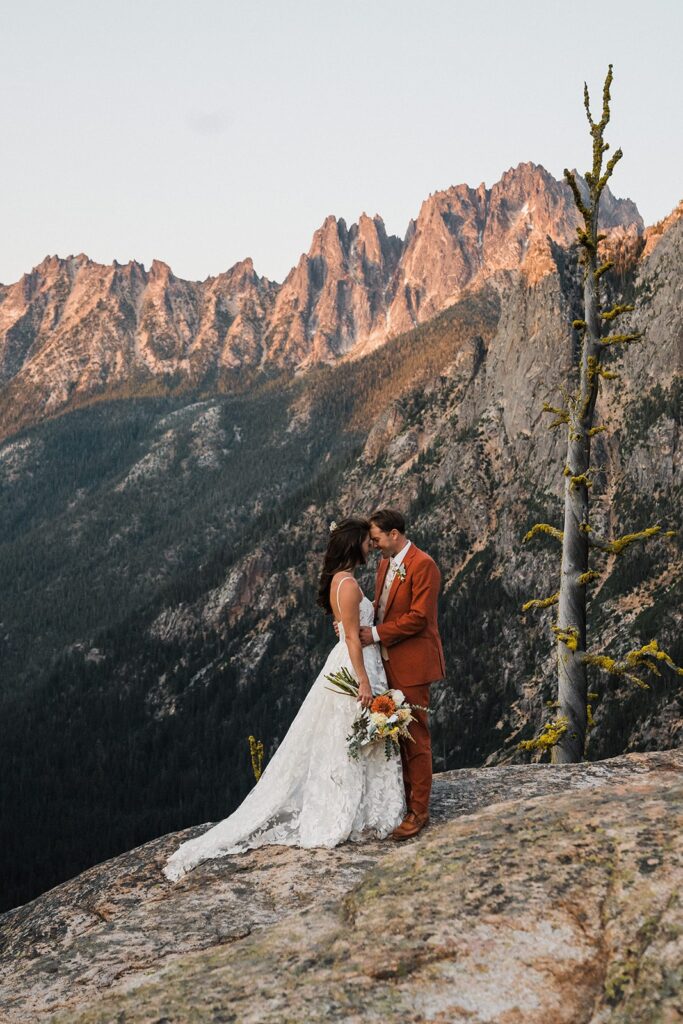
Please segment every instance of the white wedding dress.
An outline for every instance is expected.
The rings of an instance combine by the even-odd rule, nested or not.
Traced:
[[[203,834],[182,844],[169,858],[163,872],[173,882],[205,860],[238,853],[265,845],[331,848],[343,842],[385,837],[401,822],[406,809],[400,757],[395,753],[387,760],[382,742],[364,746],[357,762],[348,756],[347,737],[360,707],[353,698],[334,691],[325,676],[345,667],[354,674],[341,623],[340,635],[290,727],[259,780],[235,812]],[[363,657],[373,693],[383,692],[388,686],[378,644],[363,648]],[[363,595],[359,607],[361,627],[373,624],[373,604]]]

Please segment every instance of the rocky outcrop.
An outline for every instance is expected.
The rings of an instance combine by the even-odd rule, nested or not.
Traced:
[[[475,190],[463,184],[434,194],[424,202],[407,244],[392,289],[394,296],[389,308],[388,319],[391,333],[395,335],[429,319],[452,303],[467,285],[474,286],[501,270],[517,270],[521,268],[535,281],[545,274],[557,271],[551,244],[567,246],[575,240],[579,220],[568,186],[557,181],[542,166],[526,163],[506,172],[490,190],[483,183]],[[633,225],[637,232],[642,232],[643,223],[634,204],[606,193],[602,206],[602,228],[607,229]]]
[[[683,217],[683,201],[682,199],[671,213],[656,224],[646,229],[644,233],[644,246],[643,255],[648,256],[654,250],[661,240]]]
[[[204,283],[178,280],[167,265],[156,259],[148,272],[140,263],[98,265],[83,255],[62,259],[50,256],[14,285],[0,287],[0,436],[103,395],[126,395],[211,386],[240,370],[268,367],[296,369],[364,353],[446,309],[468,287],[476,287],[500,270],[520,270],[533,282],[557,269],[554,246],[566,246],[574,239],[577,216],[569,189],[538,165],[528,163],[510,170],[491,188],[460,185],[428,197],[403,241],[387,234],[381,218],[364,215],[351,227],[330,215],[314,236],[309,250],[280,286],[257,275],[249,258]],[[603,228],[632,231],[638,239],[644,225],[633,202],[615,199],[607,190],[603,202]]]
[[[681,750],[568,766],[535,765],[450,772],[435,779],[432,824],[416,839],[398,847],[389,841],[321,850],[270,848],[204,864],[174,886],[164,880],[160,867],[180,839],[202,830],[167,836],[95,868],[0,919],[3,948],[0,1005],[6,1024],[51,1020],[71,1024],[207,1021],[422,1021],[585,1024],[673,1020],[681,983],[680,891],[683,878],[681,851]]]
[[[387,235],[382,219],[363,214],[358,223],[347,229],[345,222],[330,216],[314,235],[310,249],[286,278],[278,295],[266,332],[266,360],[271,363],[303,366],[344,355],[358,344],[365,345],[382,342],[387,336],[385,292],[399,261],[403,246],[399,238]]]

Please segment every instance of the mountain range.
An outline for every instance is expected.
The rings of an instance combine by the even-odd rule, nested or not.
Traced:
[[[404,240],[388,237],[378,217],[350,227],[330,217],[281,286],[257,276],[249,260],[204,283],[178,281],[163,264],[101,267],[83,257],[47,260],[18,283],[0,288],[0,642],[0,817],[7,827],[0,854],[5,906],[22,902],[94,863],[169,831],[225,816],[252,785],[247,736],[254,733],[273,752],[331,644],[331,626],[315,605],[317,579],[331,519],[392,504],[405,511],[411,536],[442,568],[441,625],[449,677],[434,690],[433,732],[436,769],[527,761],[517,744],[537,732],[555,696],[552,612],[521,613],[523,601],[555,591],[560,555],[549,538],[528,550],[521,538],[538,519],[560,525],[566,437],[549,429],[541,407],[571,381],[578,345],[572,322],[581,313],[581,272],[574,243],[576,217],[568,190],[540,167],[523,163],[490,189],[460,186],[429,196]],[[610,427],[594,441],[593,524],[619,535],[656,523],[680,529],[682,466],[681,422],[683,207],[646,230],[634,204],[607,195],[603,215],[613,269],[605,278],[605,300],[633,301],[630,326],[646,331],[643,342],[611,357],[621,379],[602,383],[596,418]],[[599,559],[589,607],[589,647],[618,656],[655,636],[680,665],[683,561],[679,536]],[[678,678],[666,668],[646,692],[592,670],[592,716],[587,759],[678,745],[682,718]],[[370,590],[373,565],[362,578]]]
[[[530,282],[555,270],[553,246],[565,247],[573,242],[578,221],[571,191],[541,167],[527,162],[509,171],[491,188],[460,185],[428,196],[403,240],[387,234],[381,217],[362,215],[351,227],[331,215],[314,234],[310,247],[280,286],[257,274],[250,258],[240,262],[224,273],[199,283],[177,279],[167,265],[155,259],[148,272],[140,263],[98,265],[83,255],[63,259],[51,255],[14,285],[0,287],[0,431],[5,435],[48,415],[64,411],[102,395],[162,388],[230,387],[244,370],[301,369],[349,355],[355,357],[425,322],[453,304],[465,288],[473,288],[499,271],[523,269]],[[634,204],[606,193],[602,210],[603,228],[642,233],[643,223]]]

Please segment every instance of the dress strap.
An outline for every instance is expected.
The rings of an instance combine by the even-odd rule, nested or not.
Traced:
[[[353,576],[344,576],[339,582],[336,589],[335,595],[335,599],[339,608],[339,596],[338,598],[340,587],[348,580],[352,580],[357,585],[360,591],[360,587],[357,582]]]

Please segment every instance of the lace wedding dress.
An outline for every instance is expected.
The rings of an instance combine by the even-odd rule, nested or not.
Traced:
[[[345,666],[353,673],[341,623],[340,635],[290,727],[256,785],[233,814],[198,837],[182,844],[167,862],[163,873],[173,882],[203,861],[271,844],[304,847],[333,847],[346,840],[359,841],[369,838],[384,838],[401,822],[406,808],[400,758],[396,753],[387,761],[382,743],[364,746],[358,761],[349,758],[346,740],[360,705],[350,697],[334,691],[325,677]],[[373,693],[384,691],[388,687],[378,644],[363,648],[363,657]],[[361,626],[373,624],[373,604],[363,595],[359,607]]]

